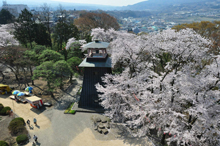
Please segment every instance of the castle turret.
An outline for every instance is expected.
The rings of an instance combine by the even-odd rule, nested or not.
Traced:
[[[84,48],[87,48],[88,55],[87,56],[82,62],[79,66],[80,67],[84,67],[84,73],[82,90],[79,102],[79,107],[82,108],[103,108],[99,105],[100,101],[98,97],[98,93],[95,87],[95,84],[99,83],[99,84],[103,85],[101,78],[103,76],[107,73],[111,73],[111,60],[108,56],[106,49],[109,45],[109,43],[103,42],[96,40],[93,42],[91,42],[85,45]]]

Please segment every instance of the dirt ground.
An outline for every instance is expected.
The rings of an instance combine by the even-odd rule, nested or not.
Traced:
[[[53,104],[54,104],[59,97],[62,97],[63,93],[63,91],[59,89],[57,89],[53,92],[55,97],[56,98],[52,98],[46,90],[47,90],[47,82],[40,78],[39,80],[34,80],[34,84],[33,86],[31,82],[31,78],[29,75],[27,78],[28,85],[33,87],[33,94],[37,95],[38,97],[42,98],[43,102],[49,102]],[[13,90],[17,90],[24,91],[24,90],[27,86],[27,84],[25,84],[25,80],[24,77],[19,77],[19,82],[21,83],[20,86],[16,80],[15,76],[12,72],[8,71],[5,71],[3,72],[5,76],[4,79],[4,81],[0,83],[2,83],[8,85],[9,85],[10,88],[13,88]],[[64,90],[63,88],[64,92],[71,84],[68,82],[69,80],[67,77],[65,81],[64,79]]]

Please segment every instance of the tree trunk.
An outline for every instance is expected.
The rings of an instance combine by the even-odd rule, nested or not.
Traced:
[[[161,141],[162,144],[165,145],[165,134],[163,134]]]
[[[73,74],[71,72],[70,77],[70,81],[69,81],[72,85],[72,80]]]
[[[29,85],[27,79],[27,75],[25,69],[23,67],[22,69],[24,73],[25,85],[27,84],[28,87]]]
[[[51,36],[51,32],[49,24],[50,26],[49,21],[48,19],[47,29],[49,34],[49,36],[50,46],[53,51],[52,47]]]
[[[50,91],[50,94],[53,99],[54,97],[54,95],[52,91]]]
[[[50,82],[47,82],[47,86],[48,86],[51,97],[54,98],[54,95],[52,91],[51,90]]]
[[[31,75],[31,80],[33,86],[34,84],[34,80],[32,79],[33,75],[33,71],[31,66],[29,67]]]
[[[64,47],[64,53],[65,61],[67,61],[67,51]]]
[[[2,76],[2,80],[0,80],[0,82],[3,82],[4,81],[4,77],[5,77],[2,71],[0,73],[1,75],[0,76]]]
[[[60,89],[63,89],[63,77],[61,76]]]
[[[31,41],[30,43],[31,49],[33,49]]]

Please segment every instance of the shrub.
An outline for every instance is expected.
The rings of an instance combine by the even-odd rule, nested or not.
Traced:
[[[0,103],[0,111],[4,108],[3,104]]]
[[[41,54],[44,50],[48,49],[44,46],[40,45],[36,45],[34,48],[34,50],[36,54]]]
[[[0,146],[9,146],[9,144],[8,143],[4,141],[0,141]]]
[[[16,141],[18,144],[22,144],[27,142],[28,140],[28,136],[26,134],[22,134],[18,136],[17,135]]]
[[[19,117],[14,119],[10,122],[18,120],[22,122],[24,125],[25,123],[25,122],[23,118],[21,117]]]
[[[8,128],[11,132],[11,134],[16,135],[19,133],[21,133],[27,130],[25,129],[24,124],[24,119],[22,118],[16,118],[12,120],[9,124]]]
[[[0,115],[7,115],[9,113],[6,111],[10,111],[11,109],[11,108],[7,106],[5,107],[0,111]]]

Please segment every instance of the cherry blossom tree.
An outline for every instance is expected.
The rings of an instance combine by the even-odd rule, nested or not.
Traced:
[[[67,43],[66,46],[66,50],[68,50],[72,47],[77,46],[75,45],[80,45],[81,46],[87,42],[84,40],[77,40],[73,37],[74,38],[70,38]]]
[[[4,25],[1,25],[0,28],[0,47],[5,47],[9,45],[16,45],[20,44],[18,42],[10,32],[12,29],[12,24],[8,24]]]
[[[220,88],[220,55],[214,55],[207,53],[211,44],[210,40],[204,38],[191,29],[180,30],[179,32],[169,29],[159,33],[153,33],[146,35],[137,36],[133,34],[111,30],[93,29],[92,35],[94,39],[99,39],[110,42],[111,55],[113,68],[118,63],[122,64],[123,68],[123,73],[115,75],[107,74],[102,79],[105,85],[96,84],[97,91],[100,93],[101,104],[106,110],[105,114],[114,121],[120,122],[129,127],[128,129],[133,136],[145,136],[151,133],[152,130],[156,130],[158,135],[162,138],[162,143],[166,137],[167,144],[171,145],[175,143],[179,145],[220,145]],[[172,59],[166,63],[163,72],[155,72],[155,68],[159,60],[158,56],[164,53],[169,53]]]

